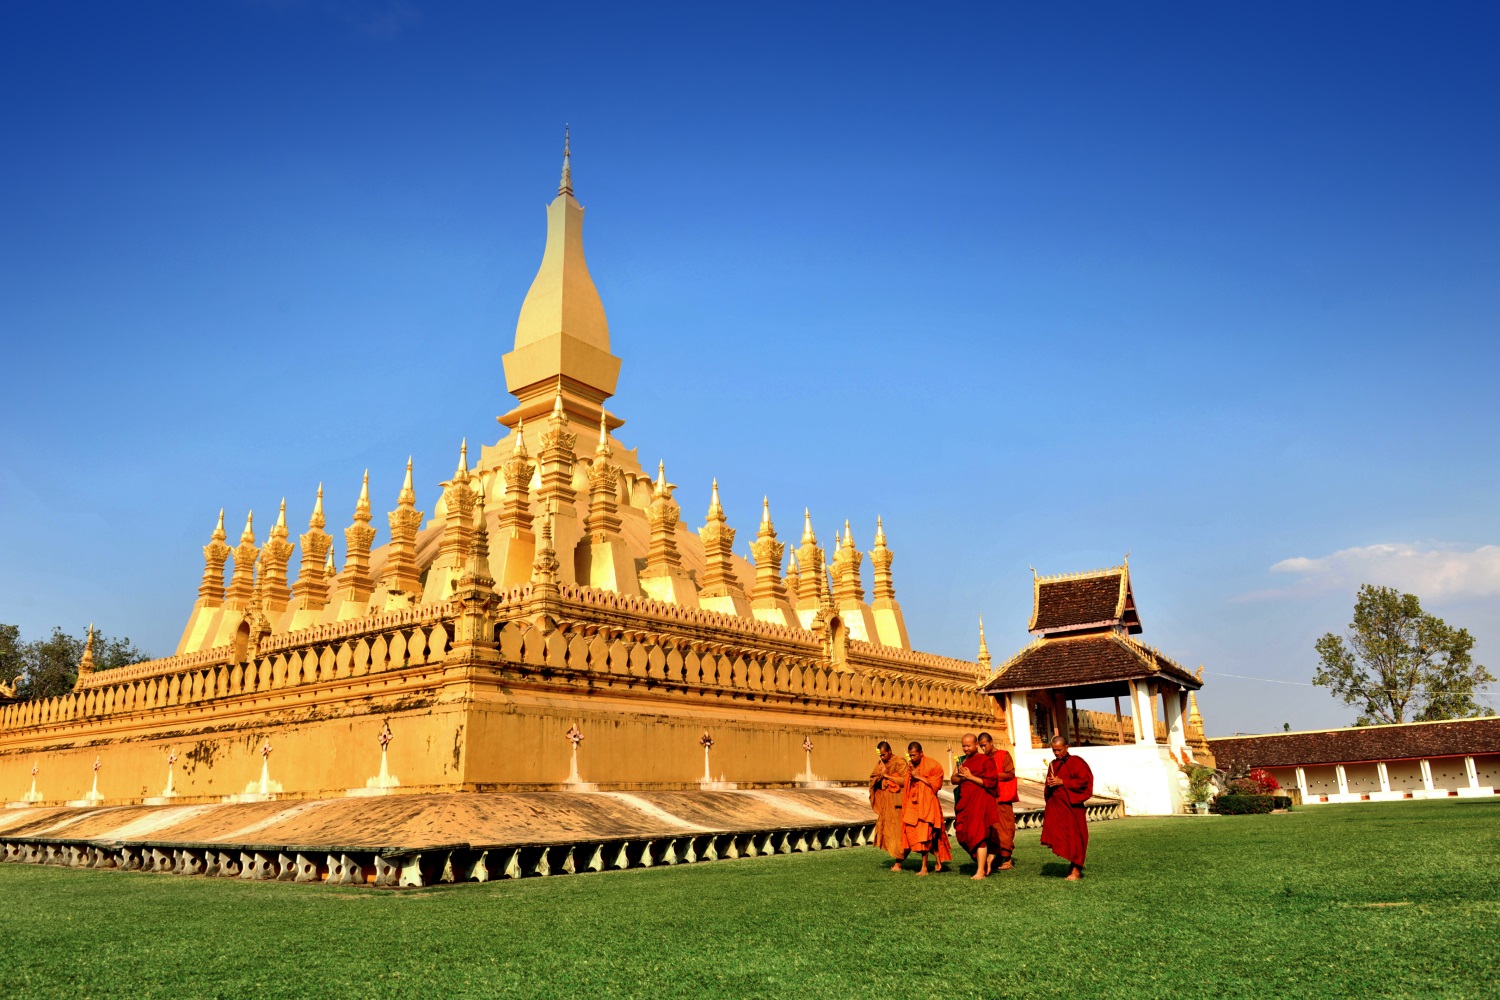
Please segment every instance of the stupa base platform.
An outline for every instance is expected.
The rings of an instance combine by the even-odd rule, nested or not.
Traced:
[[[271,802],[91,807],[39,806],[0,815],[0,848],[4,861],[232,878],[395,888],[685,864],[865,846],[870,843],[875,823],[863,788],[717,791],[444,793]],[[1041,825],[1040,787],[1026,789],[1016,811],[1018,829]],[[1095,798],[1087,808],[1091,821],[1123,816],[1119,801]],[[943,794],[945,809],[951,814],[951,796]]]

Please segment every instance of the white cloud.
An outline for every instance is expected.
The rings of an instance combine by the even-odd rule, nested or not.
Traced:
[[[1294,575],[1299,578],[1289,586],[1243,595],[1245,600],[1296,597],[1352,589],[1363,583],[1391,586],[1416,595],[1424,601],[1440,602],[1500,596],[1500,545],[1487,545],[1474,548],[1443,544],[1385,543],[1341,550],[1325,556],[1286,558],[1270,567],[1271,572]]]

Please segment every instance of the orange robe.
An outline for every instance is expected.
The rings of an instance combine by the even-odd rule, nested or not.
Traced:
[[[944,782],[944,771],[941,765],[930,756],[925,755],[921,763],[910,767],[902,807],[903,856],[912,850],[920,853],[935,852],[939,862],[950,861],[952,856],[941,805],[937,795]]]
[[[874,844],[888,852],[894,858],[899,859],[905,856],[902,834],[902,802],[907,782],[908,764],[904,758],[893,755],[889,763],[885,765],[886,775],[879,774],[879,764],[871,773],[869,791],[870,805],[876,816]]]

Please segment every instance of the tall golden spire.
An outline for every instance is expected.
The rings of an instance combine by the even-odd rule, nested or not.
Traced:
[[[78,667],[78,676],[81,678],[93,673],[95,668],[94,653],[94,644],[95,632],[93,622],[88,627],[86,642]]]
[[[873,547],[870,553],[874,582],[872,609],[880,644],[905,649],[911,648],[900,606],[895,597],[891,571],[893,554],[887,545],[882,519],[877,516],[877,529]]]
[[[427,602],[447,600],[464,572],[472,543],[473,523],[477,495],[470,483],[466,442],[465,438],[461,444],[458,463],[451,480],[443,484],[442,504],[443,508],[443,527],[437,555],[428,570],[422,599]]]
[[[834,597],[838,606],[842,609],[864,602],[864,595],[860,573],[863,555],[854,545],[849,521],[845,521],[841,541],[835,546],[833,565]]]
[[[810,517],[810,510],[804,509],[804,527],[797,555],[802,571],[799,579],[797,599],[797,607],[805,626],[811,621],[810,614],[820,607],[827,589],[824,551],[817,543]]]
[[[297,580],[292,589],[293,604],[297,610],[319,610],[326,606],[328,595],[328,572],[326,560],[330,557],[332,537],[323,530],[326,522],[323,507],[323,486],[320,482],[317,491],[314,507],[309,520],[308,531],[300,535],[301,556]]]
[[[542,417],[552,406],[553,397],[561,392],[564,406],[573,418],[592,425],[600,417],[604,401],[614,394],[621,360],[611,354],[606,314],[585,260],[582,234],[584,210],[574,197],[572,186],[570,132],[565,137],[564,167],[558,195],[547,208],[548,230],[542,262],[520,310],[513,350],[503,356],[507,389],[518,398],[518,406],[498,420],[511,428],[522,418]]]
[[[524,421],[520,421],[513,432],[514,442],[511,456],[500,466],[504,482],[504,492],[499,527],[505,533],[530,532],[532,528],[532,518],[529,493],[534,467],[527,452],[524,435]]]
[[[756,569],[756,577],[752,594],[752,608],[760,618],[784,624],[792,624],[794,619],[787,601],[787,594],[781,575],[781,563],[786,546],[777,539],[769,508],[768,498],[763,498],[763,511],[756,540],[750,546]]]
[[[372,513],[369,495],[369,473],[365,469],[352,523],[344,531],[346,542],[346,555],[343,569],[338,578],[340,598],[356,605],[368,601],[375,587],[370,568],[370,548],[377,531],[371,525]]]
[[[894,601],[895,597],[890,567],[893,560],[893,555],[887,545],[882,519],[877,516],[877,530],[873,547],[870,553],[874,579],[874,589],[873,596],[875,600]]]
[[[232,551],[225,542],[227,537],[224,527],[224,511],[221,507],[216,527],[212,533],[210,543],[203,547],[205,565],[203,577],[199,590],[199,604],[204,607],[218,607],[222,605],[225,597],[224,578],[224,566]]]
[[[254,592],[255,582],[254,566],[259,555],[259,549],[255,544],[253,525],[253,511],[247,513],[246,523],[238,544],[233,551],[234,567],[230,585],[226,595],[226,603],[229,607],[243,611],[248,609]]]
[[[396,509],[387,513],[391,539],[387,549],[387,560],[381,580],[382,589],[394,595],[406,595],[413,602],[419,602],[422,594],[419,569],[416,562],[416,536],[423,520],[423,512],[416,509],[412,473],[412,460],[409,455]]]
[[[711,498],[704,525],[698,532],[703,545],[706,565],[699,595],[700,605],[706,598],[727,597],[740,599],[712,609],[727,613],[748,612],[749,607],[732,562],[732,549],[736,531],[729,526],[720,500],[716,477],[711,486]]]
[[[287,569],[294,547],[288,540],[289,532],[286,520],[286,505],[284,497],[281,501],[277,520],[262,551],[261,593],[264,611],[279,612],[286,608],[292,593],[287,584]]]
[[[594,453],[594,460],[588,471],[589,491],[589,508],[584,527],[585,532],[593,543],[602,543],[618,535],[622,521],[618,513],[618,498],[616,493],[619,469],[612,461],[613,451],[609,443],[607,421],[601,412],[598,444]]]

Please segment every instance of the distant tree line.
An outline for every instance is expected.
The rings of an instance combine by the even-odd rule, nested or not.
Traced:
[[[56,626],[49,637],[22,642],[19,626],[0,624],[0,681],[7,685],[16,680],[17,697],[24,699],[46,698],[70,693],[75,685],[86,639],[66,633]],[[93,657],[95,670],[106,670],[151,659],[150,655],[132,643],[128,637],[114,638],[95,631]]]

